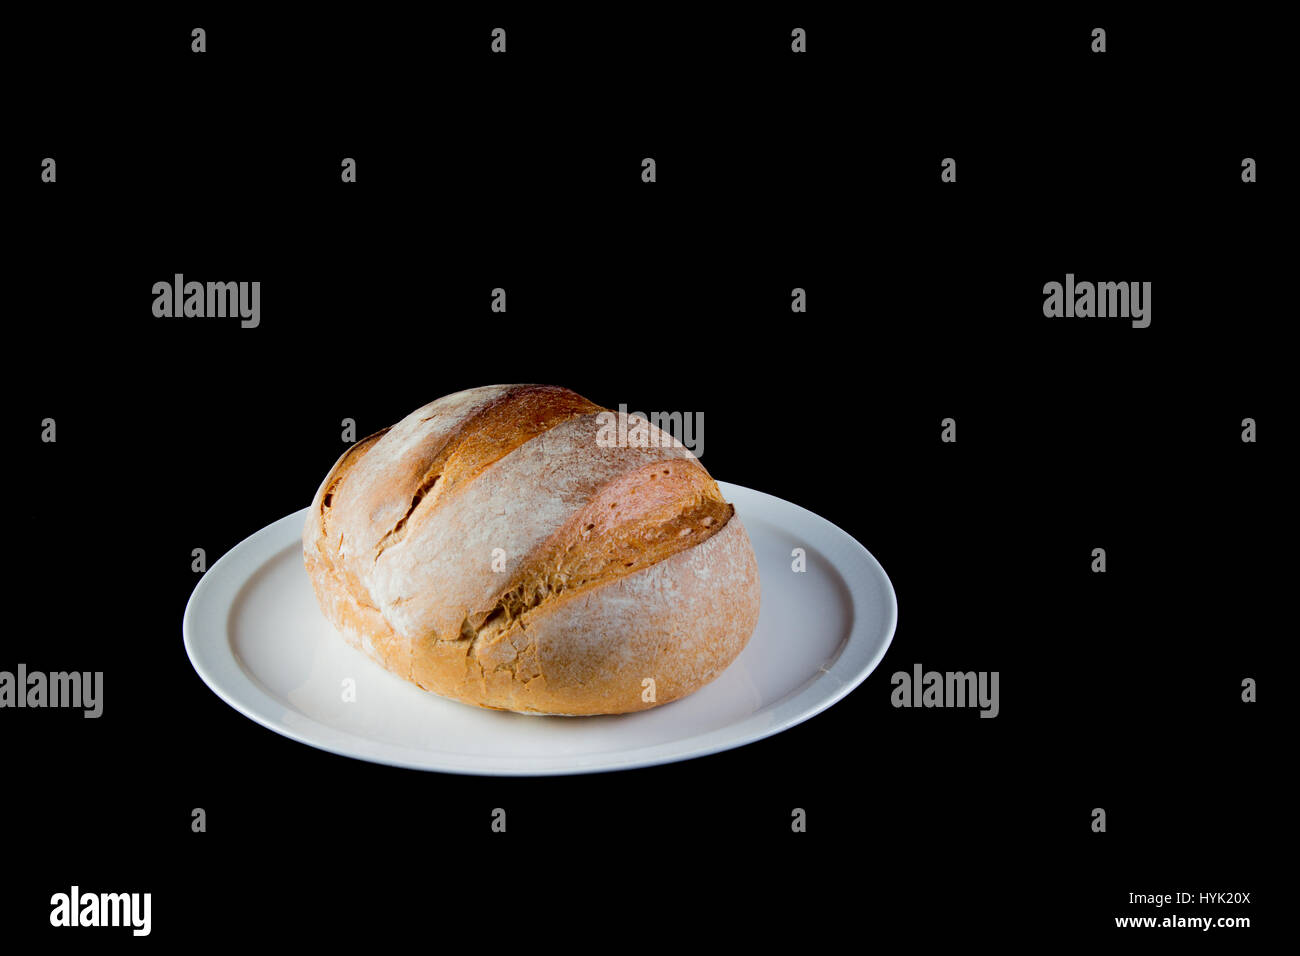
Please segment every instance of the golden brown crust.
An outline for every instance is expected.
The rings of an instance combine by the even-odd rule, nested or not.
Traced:
[[[756,562],[744,529],[703,467],[681,444],[649,425],[650,447],[611,446],[598,440],[610,414],[568,390],[545,386],[492,386],[446,396],[347,450],[322,482],[304,528],[304,560],[325,615],[349,640],[387,668],[433,692],[480,706],[534,713],[589,714],[630,712],[674,700],[711,681],[741,652],[758,618],[759,590]]]

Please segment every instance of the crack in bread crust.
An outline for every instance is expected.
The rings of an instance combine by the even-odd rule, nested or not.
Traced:
[[[432,474],[423,478],[412,497],[411,504],[407,511],[394,527],[380,541],[376,549],[373,562],[377,562],[379,558],[387,547],[400,541],[404,534],[407,523],[427,494],[437,483],[441,479],[441,474]]]
[[[474,411],[445,436],[422,466],[423,473],[416,485],[404,514],[377,543],[371,562],[376,564],[384,551],[402,541],[420,512],[432,510],[440,497],[461,483],[471,480],[488,467],[528,441],[573,417],[599,410],[598,406],[573,393],[550,386],[524,386],[504,393]],[[423,424],[437,416],[429,416],[416,424]]]
[[[385,428],[366,437],[353,445],[338,459],[323,483],[317,497],[317,513],[319,517],[319,533],[317,541],[318,550],[327,555],[330,550],[324,545],[329,536],[328,525],[328,514],[333,504],[334,495],[350,471],[372,446],[391,429]]]
[[[477,655],[506,636],[516,623],[525,628],[528,615],[563,593],[578,593],[641,570],[704,541],[721,530],[734,515],[734,507],[724,501],[713,480],[694,462],[653,463],[612,482],[553,536],[529,555],[489,609],[467,616],[461,627],[461,636],[472,640],[467,653]],[[619,507],[630,498],[639,504],[634,508]],[[600,549],[586,547],[593,541],[604,542]]]

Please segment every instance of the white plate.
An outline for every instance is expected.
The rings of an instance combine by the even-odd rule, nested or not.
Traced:
[[[641,767],[702,756],[762,739],[805,721],[847,695],[874,670],[891,642],[897,618],[896,594],[882,567],[860,543],[825,519],[777,497],[719,481],[724,497],[735,505],[757,553],[763,600],[757,628],[745,650],[718,679],[690,696],[648,711],[616,716],[574,717],[529,716],[481,709],[437,697],[392,674],[343,641],[321,614],[303,564],[300,537],[307,509],[278,520],[240,543],[210,568],[192,593],[184,618],[184,640],[193,667],[214,692],[241,713],[283,736],[338,754],[391,765],[447,772],[498,775],[566,774]],[[791,570],[793,548],[805,549],[807,571],[799,574]],[[355,680],[355,701],[343,701],[344,679]]]

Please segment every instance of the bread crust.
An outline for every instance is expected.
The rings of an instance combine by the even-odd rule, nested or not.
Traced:
[[[488,386],[440,398],[346,450],[320,485],[303,530],[304,561],[323,612],[345,639],[389,669],[429,691],[477,706],[527,713],[578,715],[628,713],[676,700],[714,680],[744,648],[757,622],[761,595],[756,562],[746,531],[706,470],[683,445],[647,423],[645,447],[611,445],[598,441],[612,414],[565,389],[548,386]]]

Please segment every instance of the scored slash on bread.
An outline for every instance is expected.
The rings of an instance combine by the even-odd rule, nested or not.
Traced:
[[[757,622],[760,597],[756,562],[745,530],[705,469],[684,445],[646,422],[648,441],[623,446],[600,441],[602,425],[612,413],[564,388],[536,384],[474,388],[438,399],[347,449],[321,484],[302,534],[305,563],[324,613],[347,640],[399,675],[434,693],[484,707],[530,713],[585,715],[638,711],[688,695],[717,677],[743,649]],[[646,677],[653,681],[654,695],[643,694]]]

